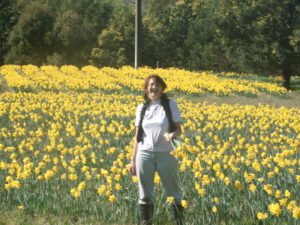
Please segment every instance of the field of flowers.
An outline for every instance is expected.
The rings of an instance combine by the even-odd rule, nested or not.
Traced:
[[[128,174],[128,165],[131,156],[134,131],[135,107],[142,102],[141,93],[143,78],[153,73],[160,74],[168,83],[168,93],[181,93],[182,97],[177,99],[183,118],[183,134],[181,140],[185,143],[173,152],[180,162],[180,181],[185,200],[186,214],[186,224],[299,224],[300,212],[300,109],[283,107],[276,108],[266,105],[216,105],[205,102],[193,103],[184,99],[185,95],[201,95],[207,93],[225,96],[232,95],[257,96],[263,93],[271,95],[284,95],[286,91],[275,84],[248,80],[246,75],[228,73],[218,75],[211,72],[198,73],[173,68],[167,69],[157,69],[143,68],[138,70],[128,67],[118,69],[87,66],[80,69],[73,66],[56,67],[52,66],[37,67],[32,65],[22,66],[8,65],[0,67],[0,86],[7,86],[7,91],[0,94],[0,213],[15,209],[33,214],[75,215],[73,217],[95,217],[104,224],[136,224],[138,220],[137,205],[137,180]],[[173,224],[168,204],[172,199],[165,196],[158,176],[156,176],[155,203],[155,224]]]
[[[107,67],[99,69],[92,66],[86,66],[80,69],[74,66],[63,66],[59,68],[54,66],[44,66],[38,67],[31,65],[22,66],[14,65],[8,65],[0,67],[0,74],[5,78],[7,85],[16,91],[27,92],[38,92],[43,91],[66,92],[70,91],[83,92],[88,92],[103,91],[118,92],[123,90],[136,91],[140,91],[143,84],[143,79],[147,76],[154,73],[159,74],[165,79],[168,85],[168,91],[176,91],[185,94],[192,94],[211,93],[222,96],[231,95],[246,95],[255,96],[264,93],[275,95],[281,95],[287,92],[285,89],[277,85],[264,82],[251,81],[243,79],[243,75],[234,73],[222,73],[218,75],[211,72],[192,72],[175,68],[165,69],[157,69],[143,68],[136,70],[131,67],[124,67],[119,70]],[[231,79],[234,78],[239,77],[239,79]]]

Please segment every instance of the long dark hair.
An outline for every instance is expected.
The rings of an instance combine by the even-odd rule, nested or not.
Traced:
[[[148,86],[151,79],[153,79],[161,86],[163,91],[167,88],[167,86],[165,82],[159,75],[153,74],[151,75],[149,75],[146,79],[145,77],[144,86],[144,91],[143,98],[145,102],[145,103],[149,103],[150,99],[149,101],[148,94]],[[162,95],[166,96],[165,94]]]

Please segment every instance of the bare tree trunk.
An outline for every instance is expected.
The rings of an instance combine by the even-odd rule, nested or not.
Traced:
[[[290,63],[286,62],[285,61],[282,65],[282,70],[283,82],[283,86],[288,90],[292,89],[290,87],[290,83],[292,72]]]

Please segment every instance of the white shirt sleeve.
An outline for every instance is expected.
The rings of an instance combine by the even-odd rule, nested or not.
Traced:
[[[137,107],[136,111],[136,115],[135,126],[138,127],[139,125],[141,112],[142,110],[143,104],[141,104]]]
[[[169,100],[170,108],[171,109],[173,122],[181,122],[182,118],[179,110],[177,102],[173,100]]]

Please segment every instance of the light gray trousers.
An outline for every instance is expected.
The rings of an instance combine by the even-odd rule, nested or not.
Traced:
[[[169,154],[171,152],[156,152],[143,150],[139,150],[137,154],[136,167],[137,174],[139,187],[139,204],[153,204],[154,180],[155,171],[157,171],[161,179],[161,181],[168,197],[174,197],[175,204],[180,204],[182,198],[180,193],[180,189],[178,183],[178,163],[175,157]]]

